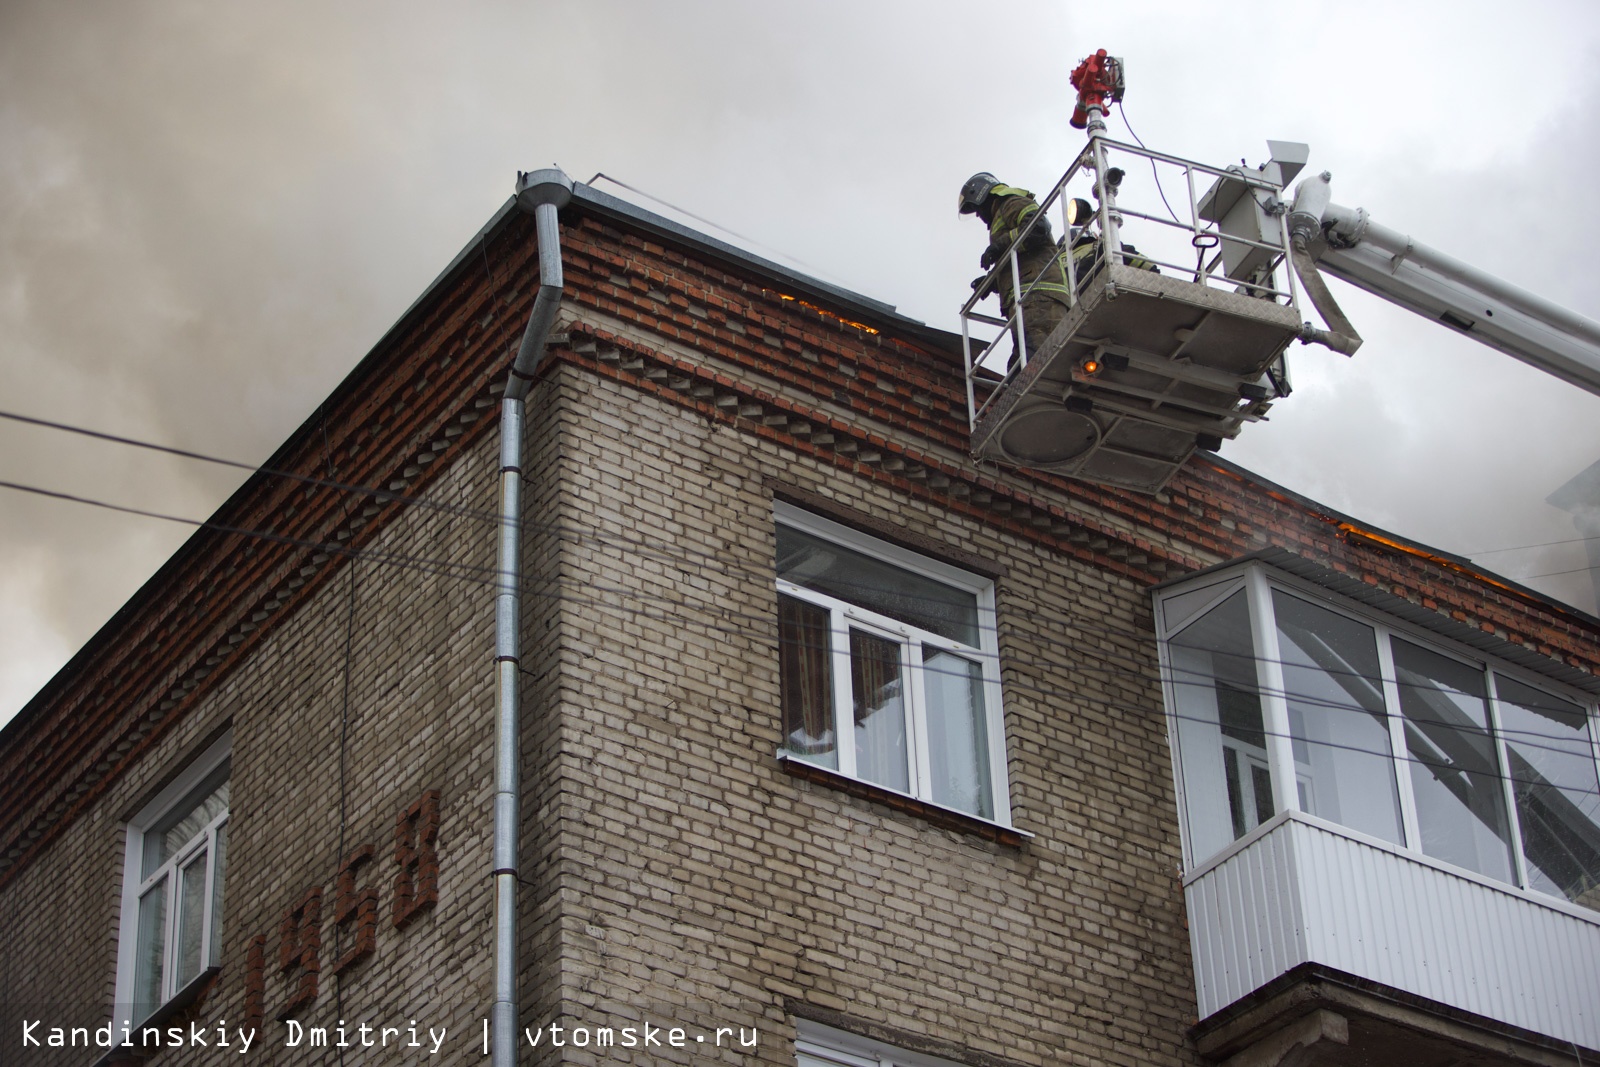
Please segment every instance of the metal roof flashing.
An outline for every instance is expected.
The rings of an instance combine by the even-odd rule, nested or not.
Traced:
[[[937,349],[942,349],[958,362],[961,357],[961,335],[933,327],[901,313],[893,305],[807,275],[696,230],[583,183],[574,183],[570,208],[590,211],[676,244],[685,245],[728,265],[766,275],[811,297],[820,298],[854,314],[878,320]],[[379,339],[368,354],[379,351],[419,307],[423,304],[489,239],[517,212],[516,197],[511,195]],[[362,369],[358,362],[352,377]]]
[[[605,214],[635,223],[664,237],[696,245],[716,255],[805,286],[836,299],[848,302],[858,309],[893,318],[912,325],[920,326],[925,324],[898,314],[894,305],[819,280],[678,223],[588,185],[577,182],[574,188],[573,200]]]
[[[879,321],[926,343],[947,349],[952,358],[960,359],[960,334],[938,329],[901,313],[893,305],[821,280],[740,248],[582,183],[576,183],[573,192],[573,205],[622,222],[674,243],[687,246],[731,266],[760,273],[813,298],[819,298],[853,314]]]

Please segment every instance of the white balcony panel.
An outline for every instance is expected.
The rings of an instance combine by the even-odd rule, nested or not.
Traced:
[[[1190,879],[1186,887],[1200,1018],[1206,1018],[1301,963],[1315,962],[1492,1019],[1591,1048],[1600,1047],[1600,919],[1431,863],[1294,813],[1282,815]]]

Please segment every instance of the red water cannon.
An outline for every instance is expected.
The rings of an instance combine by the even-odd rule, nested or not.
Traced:
[[[1071,83],[1078,91],[1078,100],[1070,121],[1072,128],[1083,129],[1087,128],[1090,108],[1098,109],[1104,114],[1109,104],[1122,101],[1125,86],[1122,60],[1109,56],[1105,49],[1100,49],[1081,62],[1071,75]]]

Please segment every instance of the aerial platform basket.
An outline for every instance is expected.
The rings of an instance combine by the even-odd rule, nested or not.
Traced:
[[[1270,385],[1286,346],[1300,333],[1301,319],[1295,308],[1119,264],[1110,264],[1092,278],[1065,318],[1028,362],[1003,383],[972,426],[971,447],[975,457],[1148,492],[1159,490],[1200,444],[1215,448],[1236,435],[1246,422],[1261,419],[1281,390]]]
[[[1086,278],[1068,256],[1072,301],[1063,319],[1031,353],[1025,344],[1029,281],[1020,275],[1015,251],[1001,258],[962,310],[973,457],[1145,492],[1161,490],[1197,448],[1215,450],[1289,392],[1284,350],[1305,329],[1288,260],[1281,191],[1305,162],[1304,146],[1272,142],[1273,159],[1259,168],[1215,168],[1095,137],[1043,203],[1034,225],[1059,212],[1065,248],[1099,244]],[[1163,186],[1188,192],[1189,219],[1136,210],[1121,190],[1141,180],[1157,209],[1167,199]],[[1024,297],[1005,319],[976,311],[976,305],[998,289],[1004,270]],[[1141,220],[1138,253],[1121,240],[1128,219]],[[975,322],[1003,328],[987,343],[971,337]],[[1098,204],[1070,197],[1072,181],[1081,178]],[[1168,169],[1171,181],[1151,183],[1157,164]],[[1197,198],[1196,176],[1212,179],[1209,191]],[[1115,166],[1123,154],[1143,158],[1131,163]]]

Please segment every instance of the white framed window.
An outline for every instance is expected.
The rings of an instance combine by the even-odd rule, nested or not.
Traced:
[[[779,502],[776,507],[783,756],[834,770],[840,774],[1003,825],[1010,825],[992,581]]]
[[[1300,811],[1377,842],[1600,912],[1600,709],[1594,699],[1255,562],[1157,592],[1156,612],[1188,863],[1198,866],[1282,811]]]
[[[136,1027],[219,965],[227,844],[231,731],[209,747],[128,823],[124,865],[116,998],[118,1021]]]

